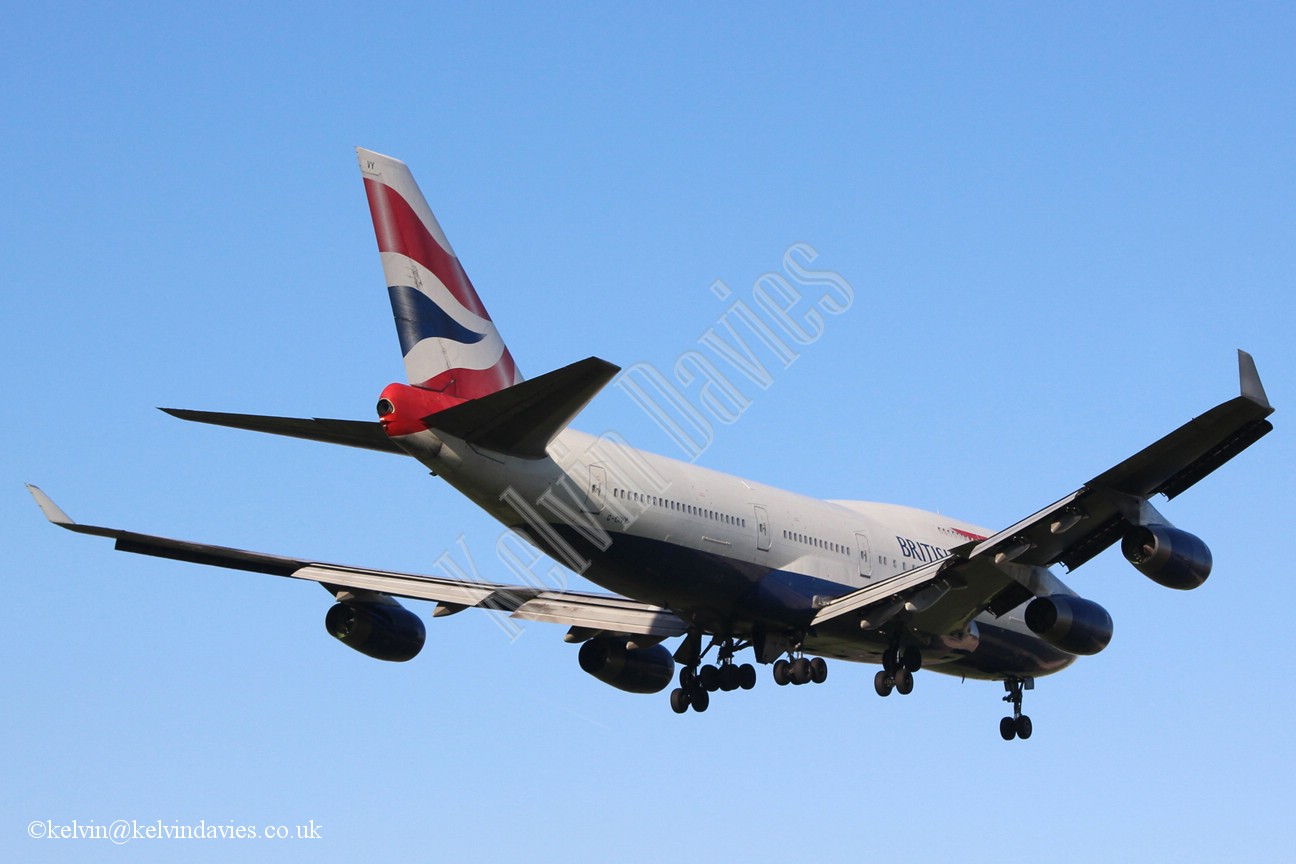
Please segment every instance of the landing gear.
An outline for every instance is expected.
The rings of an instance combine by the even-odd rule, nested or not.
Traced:
[[[882,655],[883,669],[875,675],[874,684],[877,695],[884,697],[889,696],[893,690],[901,695],[907,695],[912,692],[914,684],[914,673],[922,667],[922,657],[920,649],[914,646],[902,649],[898,644],[893,644]]]
[[[703,667],[703,672],[710,668],[711,675],[704,675],[695,671],[693,667],[686,666],[680,670],[679,679],[680,686],[671,691],[670,704],[673,711],[678,714],[683,714],[691,707],[698,713],[706,711],[709,706],[709,691],[704,685],[704,678],[715,678],[715,667]]]
[[[1002,700],[1011,703],[1013,708],[1013,716],[1002,718],[1000,722],[1000,733],[1002,738],[1007,741],[1017,738],[1024,740],[1029,739],[1033,731],[1033,726],[1030,718],[1021,711],[1024,690],[1030,690],[1034,688],[1034,679],[1030,677],[1009,677],[1003,683],[1008,694]]]
[[[690,708],[699,713],[706,711],[709,706],[710,694],[719,691],[750,690],[755,686],[757,679],[756,669],[752,664],[734,664],[734,653],[747,645],[735,645],[733,639],[726,639],[721,642],[715,641],[708,648],[720,645],[718,665],[706,664],[699,668],[698,664],[706,651],[694,651],[679,673],[679,687],[671,691],[670,698],[671,709],[676,713],[683,714]]]
[[[810,683],[820,684],[826,681],[828,673],[826,661],[822,657],[807,658],[803,656],[798,656],[791,660],[781,658],[773,663],[773,677],[777,685],[782,686],[789,684],[798,685]]]
[[[678,714],[682,714],[686,712],[690,706],[690,699],[687,691],[682,688],[675,688],[670,695],[670,704],[673,711]]]

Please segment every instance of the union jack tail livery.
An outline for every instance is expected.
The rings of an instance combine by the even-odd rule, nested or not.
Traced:
[[[522,381],[513,359],[404,161],[357,147],[359,159],[409,383],[464,400],[478,399]]]

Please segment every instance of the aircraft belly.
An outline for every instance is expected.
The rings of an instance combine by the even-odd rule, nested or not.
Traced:
[[[668,608],[687,619],[696,618],[707,627],[748,626],[757,623],[782,627],[805,626],[813,615],[815,596],[838,596],[850,590],[849,586],[693,548],[664,540],[623,533],[611,535],[611,543],[604,549],[595,548],[568,525],[552,525],[553,530],[589,559],[591,565],[581,574],[604,588],[631,598]],[[520,526],[534,540],[534,532]]]

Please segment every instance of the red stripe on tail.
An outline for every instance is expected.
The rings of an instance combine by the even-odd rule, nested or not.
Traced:
[[[486,320],[490,318],[457,258],[444,249],[429,232],[419,217],[404,198],[391,187],[366,177],[364,183],[380,252],[391,252],[406,255],[428,269],[442,282],[461,305],[475,315]]]

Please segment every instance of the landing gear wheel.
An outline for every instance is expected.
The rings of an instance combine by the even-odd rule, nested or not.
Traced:
[[[922,655],[920,649],[914,646],[905,649],[902,656],[902,666],[910,672],[916,672],[920,670],[922,666]]]
[[[800,685],[807,683],[811,680],[811,674],[810,661],[803,657],[793,660],[790,678],[793,684]]]
[[[670,695],[670,704],[673,711],[678,714],[682,714],[688,711],[690,703],[688,692],[682,688],[675,688]]]
[[[898,647],[892,647],[885,650],[882,656],[882,663],[884,671],[888,673],[894,673],[900,666],[899,650]]]
[[[693,668],[685,666],[681,668],[679,675],[679,684],[682,689],[686,691],[694,689],[697,684],[697,674]]]
[[[1003,683],[1008,694],[1002,700],[1011,704],[1013,712],[1012,716],[1003,718],[1000,723],[1001,736],[1006,740],[1011,740],[1015,737],[1024,740],[1030,738],[1033,731],[1032,720],[1021,712],[1024,690],[1033,689],[1034,682],[1032,677],[1007,677]]]
[[[810,662],[811,681],[816,684],[821,684],[825,682],[828,674],[828,668],[825,660],[820,657],[815,657]]]
[[[709,692],[703,689],[699,689],[690,694],[690,702],[693,710],[699,713],[705,712],[709,706]]]
[[[913,674],[906,668],[902,667],[895,672],[894,676],[894,684],[896,691],[902,695],[908,695],[912,692],[914,685],[914,681]]]
[[[740,673],[738,667],[731,663],[727,663],[720,667],[719,676],[719,685],[721,690],[728,692],[738,689],[740,685]]]
[[[701,667],[698,674],[698,682],[702,690],[709,692],[715,692],[719,687],[719,670],[714,666],[709,664]]]
[[[894,686],[894,681],[888,673],[884,669],[877,672],[874,679],[875,690],[879,696],[884,697],[889,696]]]
[[[773,665],[773,676],[775,683],[779,686],[784,686],[790,683],[789,670],[790,664],[786,659],[779,658]]]
[[[755,687],[757,680],[757,673],[755,667],[751,664],[743,664],[739,669],[739,686],[744,690],[750,690]]]
[[[1000,722],[1000,733],[1002,738],[1006,741],[1011,741],[1017,736],[1016,725],[1016,721],[1011,717],[1003,717]]]

